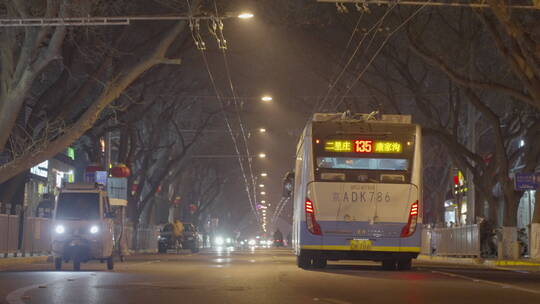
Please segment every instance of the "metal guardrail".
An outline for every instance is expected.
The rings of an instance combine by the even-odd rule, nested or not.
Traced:
[[[25,219],[23,234],[23,240],[21,250],[24,257],[28,253],[32,256],[35,254],[47,254],[51,252],[51,243],[52,223],[50,219],[46,218],[29,217]]]
[[[5,257],[12,253],[16,253],[18,249],[19,227],[19,215],[0,214],[0,253]]]
[[[124,233],[126,238],[128,249],[136,251],[140,251],[157,252],[157,247],[159,232],[159,227],[155,226],[139,227],[137,237],[136,244],[133,243],[133,235],[134,231],[132,225],[127,225],[124,229]],[[120,226],[115,226],[116,231],[120,231]]]
[[[429,255],[465,257],[481,257],[481,246],[479,226],[477,225],[465,225],[465,226],[442,228],[423,228],[421,253]]]
[[[427,228],[423,228],[422,230],[421,241],[421,251],[420,253],[424,255],[431,255],[432,253],[432,246],[431,248],[432,240],[432,229]]]

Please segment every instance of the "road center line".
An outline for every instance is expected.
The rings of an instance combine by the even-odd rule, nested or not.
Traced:
[[[530,289],[509,284],[496,282],[494,281],[490,281],[466,276],[453,273],[446,272],[440,271],[435,271],[433,270],[430,272],[440,274],[452,277],[455,277],[476,282],[479,282],[487,284],[493,285],[504,288],[508,288],[535,294],[540,294],[539,290]]]

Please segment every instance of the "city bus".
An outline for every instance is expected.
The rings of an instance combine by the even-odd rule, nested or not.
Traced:
[[[412,123],[409,115],[382,115],[377,119],[375,114],[316,113],[304,129],[297,146],[293,194],[293,249],[297,257],[297,265],[301,268],[324,268],[329,260],[368,260],[381,262],[384,270],[406,270],[411,268],[411,262],[420,252],[421,234],[422,190],[421,127]]]

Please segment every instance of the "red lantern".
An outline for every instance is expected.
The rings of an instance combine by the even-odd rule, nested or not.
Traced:
[[[123,164],[120,164],[112,168],[110,172],[113,177],[118,178],[126,178],[130,176],[130,172],[131,173],[129,168]]]

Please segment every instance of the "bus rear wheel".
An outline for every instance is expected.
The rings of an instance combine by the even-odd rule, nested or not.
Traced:
[[[325,268],[327,265],[327,259],[323,257],[319,256],[315,256],[313,259],[313,267],[316,268]]]
[[[395,270],[396,268],[396,261],[392,259],[382,260],[382,268],[385,270]]]
[[[397,261],[397,269],[400,270],[411,270],[412,266],[412,259],[402,259]]]
[[[300,268],[305,269],[310,267],[311,266],[312,258],[310,255],[301,252],[297,257],[297,266]]]

